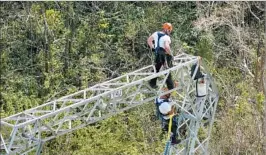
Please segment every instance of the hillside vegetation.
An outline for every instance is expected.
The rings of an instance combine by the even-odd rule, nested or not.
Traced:
[[[184,52],[189,54],[202,56],[207,63],[219,88],[220,96],[209,148],[212,155],[228,154],[266,154],[266,52],[265,48],[266,16],[266,2],[258,2],[172,2],[84,2],[0,2],[0,73],[1,77],[0,86],[1,118],[11,115],[96,84],[108,80],[153,63],[153,53],[149,49],[146,42],[148,36],[161,28],[162,23],[169,22],[175,27],[171,35],[172,41],[171,47],[175,55]],[[153,111],[151,103],[130,110],[96,124],[54,139],[46,143],[43,149],[43,154],[114,155],[160,154],[164,150],[165,142],[161,136],[160,122],[152,120]]]

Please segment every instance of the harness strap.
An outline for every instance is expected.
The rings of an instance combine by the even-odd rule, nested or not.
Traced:
[[[171,137],[171,132],[172,124],[173,120],[172,120],[174,115],[170,115],[170,119],[169,117],[170,121],[169,119],[168,133],[168,138],[166,139],[170,139]]]
[[[155,53],[157,53],[160,48],[159,43],[160,38],[166,35],[167,34],[165,34],[158,32],[157,33],[158,38],[157,42],[157,46],[155,50]]]

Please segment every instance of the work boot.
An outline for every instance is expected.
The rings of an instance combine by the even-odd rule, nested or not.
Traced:
[[[180,143],[182,141],[179,139],[174,138],[176,137],[172,137],[171,143],[172,145],[176,145]]]

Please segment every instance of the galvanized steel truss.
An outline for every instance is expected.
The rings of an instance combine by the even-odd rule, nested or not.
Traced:
[[[216,107],[218,100],[218,91],[204,63],[201,62],[202,70],[207,76],[208,95],[199,102],[195,95],[195,82],[190,76],[190,69],[193,64],[198,63],[201,58],[185,54],[175,56],[173,61],[174,67],[169,68],[156,73],[153,65],[148,66],[116,78],[66,96],[8,117],[1,119],[1,134],[0,132],[1,150],[6,154],[27,154],[34,151],[36,154],[40,154],[44,142],[59,136],[65,134],[110,117],[124,111],[146,103],[154,102],[154,99],[167,93],[174,92],[178,95],[173,95],[173,100],[179,108],[180,115],[179,116],[178,133],[179,137],[183,137],[182,142],[178,145],[169,149],[174,154],[193,154],[196,152],[207,154],[207,148],[215,113]],[[165,87],[166,79],[170,72],[174,80],[178,81],[178,87],[163,93],[160,88]],[[157,84],[159,89],[153,89],[149,86],[148,81],[158,76]],[[186,132],[179,132],[185,128]]]

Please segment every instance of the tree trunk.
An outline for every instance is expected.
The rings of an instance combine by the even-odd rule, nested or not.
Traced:
[[[264,134],[263,141],[263,154],[266,154],[266,43],[264,42],[265,49],[264,47],[263,53],[261,57],[261,78],[263,90],[264,96],[265,97],[264,100],[264,106],[263,123],[263,136]],[[265,41],[266,35],[266,2],[264,2],[264,23],[265,21],[264,30],[264,39]]]
[[[64,61],[63,74],[64,76],[68,75],[66,74],[67,72],[71,61],[69,60],[73,59],[72,48],[73,43],[73,39],[75,35],[76,27],[74,10],[73,8],[75,7],[75,3],[69,3],[67,7],[67,9],[66,26],[69,32],[66,37],[67,40],[66,41],[64,54]]]
[[[261,80],[264,96],[264,107],[263,122],[263,136],[264,134],[263,143],[263,154],[266,154],[266,51],[264,50],[262,55],[261,66]]]
[[[264,137],[263,144],[263,154],[266,154],[266,60],[265,62],[266,58],[266,56],[265,52],[266,54],[265,50],[263,55],[265,56],[261,57],[264,59],[264,65],[262,69],[262,78],[264,97],[264,108],[263,123],[263,133]]]
[[[49,41],[48,34],[49,36],[48,31],[48,26],[46,18],[46,10],[45,3],[42,8],[43,19],[44,21],[43,20],[44,24],[44,43],[43,43],[45,55],[45,72],[48,73],[49,71],[49,58],[50,60],[49,56],[50,58],[49,54],[50,56],[49,51]]]
[[[69,60],[71,56],[72,43],[73,39],[74,31],[75,30],[73,20],[74,22],[73,15],[73,5],[71,2],[69,5],[68,3],[67,10],[67,15],[66,19],[67,17],[66,25],[67,29],[71,32],[67,35],[66,39],[67,38],[65,46],[64,58],[64,62],[63,73],[66,77],[66,75],[69,65]]]
[[[258,33],[258,39],[259,37],[258,41],[259,40],[257,48],[256,60],[255,65],[254,83],[254,85],[257,90],[261,90],[262,88],[260,84],[261,84],[261,80],[260,82],[261,77],[260,73],[261,69],[261,65],[260,61],[261,55],[261,48],[263,48],[263,44],[261,38],[260,31],[260,27],[261,27],[259,24]]]

